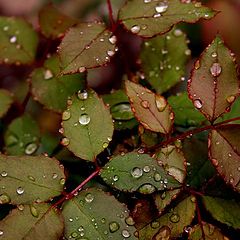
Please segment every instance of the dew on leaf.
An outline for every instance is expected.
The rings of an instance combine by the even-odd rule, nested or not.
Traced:
[[[214,58],[216,58],[217,57],[217,53],[215,52],[214,52],[210,55]]]
[[[4,26],[3,29],[3,31],[8,31],[9,30],[9,26]]]
[[[131,175],[135,178],[140,178],[143,174],[143,170],[141,168],[137,167],[133,168],[131,171]]]
[[[70,119],[71,115],[70,111],[67,111],[67,110],[63,112],[62,116],[62,120],[66,121],[66,120]]]
[[[62,178],[60,180],[60,185],[64,185],[65,184],[65,180],[66,179]]]
[[[14,145],[18,143],[18,138],[14,135],[9,135],[6,140],[6,144],[9,146]]]
[[[146,100],[142,100],[144,101],[141,101],[141,106],[146,109],[150,107],[150,103]]]
[[[160,228],[158,232],[154,235],[154,239],[169,240],[171,236],[171,231],[169,227],[168,226],[164,226]]]
[[[217,167],[219,164],[218,160],[216,159],[212,159],[212,161],[213,165]]]
[[[131,27],[131,32],[134,33],[139,33],[140,31],[140,26],[136,25],[135,25]]]
[[[90,116],[86,114],[81,114],[83,115],[80,115],[79,119],[79,123],[84,126],[89,124],[91,119],[90,120]]]
[[[227,97],[226,100],[227,102],[231,104],[232,103],[235,101],[236,97],[233,95],[231,95]]]
[[[24,205],[20,204],[21,205],[17,205],[17,208],[21,211],[25,210],[24,209]]]
[[[119,180],[119,177],[116,175],[113,176],[113,181],[115,182]]]
[[[160,224],[158,221],[155,221],[151,222],[151,226],[154,230],[155,229],[159,228]]]
[[[201,65],[200,66],[200,61],[198,59],[195,63],[194,67],[197,71],[199,69]]]
[[[86,100],[88,97],[88,92],[85,90],[79,90],[77,94],[79,99],[82,100]]]
[[[54,173],[53,172],[52,178],[55,179],[58,177],[58,174]]]
[[[61,141],[61,144],[64,146],[68,146],[70,144],[70,140],[69,139],[65,137],[65,139],[64,137]]]
[[[114,35],[113,35],[109,38],[109,42],[112,44],[115,44],[117,40],[117,37]]]
[[[124,229],[123,231],[122,229],[122,236],[125,238],[129,238],[131,235],[128,230]]]
[[[109,229],[111,233],[113,233],[117,231],[118,229],[119,231],[120,225],[116,222],[110,222],[109,225]]]
[[[18,187],[16,191],[18,193],[16,194],[22,195],[24,193],[24,189],[22,187]]]
[[[140,193],[145,194],[149,194],[153,193],[156,189],[155,188],[152,184],[145,184],[141,186],[140,186],[138,190]]]
[[[174,31],[174,35],[177,37],[182,36],[183,33],[181,29],[175,29]]]
[[[134,219],[130,216],[128,216],[125,220],[126,224],[130,226],[133,226],[135,223]]]
[[[158,3],[155,7],[156,12],[159,13],[163,13],[167,11],[168,7],[168,3],[166,2],[162,2]]]
[[[9,174],[5,171],[2,171],[1,174],[2,177],[7,177],[8,175]]]
[[[47,69],[46,71],[45,69],[44,75],[44,79],[47,80],[52,78],[53,76],[53,72],[52,74],[51,70]]]
[[[145,167],[144,165],[143,171],[147,173],[150,172],[151,169],[150,168],[147,164]]]
[[[161,180],[161,175],[160,174],[156,172],[154,175],[154,179],[157,183],[158,182]]]
[[[212,76],[217,77],[221,74],[222,70],[222,68],[220,64],[218,63],[213,63],[213,64],[210,69],[210,72]]]
[[[10,203],[11,199],[10,198],[7,194],[4,194],[0,195],[0,204],[6,204]]]
[[[1,229],[0,232],[0,236],[3,236],[4,233]]]
[[[37,149],[38,147],[36,143],[29,143],[25,148],[25,154],[30,155],[34,153]]]
[[[108,147],[108,143],[106,142],[104,142],[102,146],[104,149]]]
[[[107,53],[108,56],[112,57],[115,53],[114,51],[110,50],[108,50]]]
[[[17,39],[17,37],[15,36],[11,36],[9,40],[11,44],[12,43],[16,43]]]
[[[94,200],[94,196],[90,193],[87,193],[85,197],[85,201],[88,203],[90,203]]]
[[[191,54],[191,50],[190,49],[186,49],[185,51],[185,55],[190,56]]]
[[[74,238],[75,238],[79,235],[75,232],[74,232],[70,235]]]
[[[146,3],[149,3],[153,0],[143,0],[145,4]]]
[[[201,100],[199,99],[195,99],[193,103],[194,105],[197,109],[201,109],[203,105]]]
[[[180,219],[180,217],[177,213],[173,213],[170,217],[170,221],[174,223],[178,223]]]
[[[160,96],[161,95],[156,95],[155,98],[156,108],[157,106],[158,111],[163,112],[167,105],[167,103],[164,97]]]
[[[34,182],[35,180],[35,178],[33,176],[29,175],[28,178],[29,180]]]
[[[37,218],[39,216],[39,212],[38,211],[34,206],[30,206],[30,211],[32,215],[33,216]]]

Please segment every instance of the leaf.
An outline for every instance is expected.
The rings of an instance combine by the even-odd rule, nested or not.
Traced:
[[[234,200],[227,200],[219,198],[207,196],[203,196],[202,198],[204,204],[206,208],[216,220],[220,221],[220,222],[225,224],[236,229],[240,229],[240,204]]]
[[[62,73],[66,74],[78,72],[83,72],[87,69],[89,69],[103,65],[109,61],[111,57],[115,54],[116,48],[115,49],[116,38],[106,27],[103,23],[99,22],[92,23],[81,23],[72,28],[67,32],[62,41],[59,47],[59,52],[62,65]]]
[[[73,19],[70,17],[65,15],[52,5],[48,4],[43,7],[39,13],[39,22],[41,30],[41,31],[45,37],[54,39],[59,38],[63,36],[65,31],[72,26],[77,23],[78,23],[78,20]]]
[[[202,114],[198,112],[196,108],[194,107],[192,103],[189,99],[186,92],[182,92],[184,93],[179,94],[176,96],[170,96],[168,99],[168,101],[172,108],[175,115],[175,123],[176,125],[187,126],[198,126],[202,124],[204,122],[205,118]]]
[[[166,134],[168,134],[171,130],[174,119],[174,115],[169,105],[166,100],[162,96],[155,94],[149,90],[135,83],[126,80],[126,86],[127,94],[129,98],[131,104],[132,110],[135,116],[141,123],[145,128],[155,132],[160,132]]]
[[[239,82],[236,67],[235,59],[229,49],[226,48],[221,38],[218,35],[213,41],[206,49],[202,54],[199,60],[195,64],[192,74],[191,78],[188,82],[188,90],[189,96],[192,101],[194,105],[200,112],[204,114],[209,121],[213,122],[220,116],[225,113],[230,111],[231,106],[235,100],[239,93]]]
[[[204,240],[204,238],[206,239],[205,240],[217,239],[218,240],[229,240],[229,238],[228,238],[221,233],[220,230],[211,224],[202,222],[204,233],[205,237],[204,237],[202,235],[202,230],[200,225],[198,225],[194,226],[190,231],[188,240]]]
[[[73,94],[79,90],[84,88],[85,83],[83,75],[79,74],[74,74],[66,76],[59,76],[60,70],[59,60],[57,56],[53,56],[45,61],[44,66],[40,68],[35,69],[32,74],[32,94],[34,95],[34,99],[37,100],[49,109],[56,111],[61,112],[66,109],[67,105],[67,101]]]
[[[71,239],[73,238],[80,239],[84,237],[86,239],[100,239],[98,240],[111,239],[117,240],[124,239],[137,239],[134,235],[135,228],[133,226],[134,223],[132,218],[128,216],[128,211],[126,207],[117,201],[114,197],[107,194],[95,188],[91,188],[83,191],[77,196],[65,203],[63,207],[63,213],[65,221],[65,233],[64,235],[66,239]]]
[[[10,107],[13,102],[13,99],[10,92],[4,89],[0,89],[0,118],[4,116],[6,114]]]
[[[140,58],[142,63],[143,71],[145,73],[146,79],[156,91],[156,92],[160,94],[168,90],[182,80],[184,80],[185,72],[185,68],[186,62],[189,57],[191,53],[187,46],[187,42],[186,35],[180,29],[174,28],[171,32],[154,38],[150,40],[145,41],[142,49]]]
[[[139,231],[139,239],[142,240],[148,240],[165,238],[166,239],[170,239],[178,237],[184,230],[185,227],[191,224],[195,214],[195,208],[196,210],[195,201],[196,201],[195,197],[191,196],[186,198],[182,201],[174,208],[169,210],[167,213],[155,220]]]
[[[40,137],[40,133],[39,128],[37,123],[30,115],[26,114],[22,116],[15,119],[9,124],[6,132],[4,136],[5,145],[5,149],[8,154],[15,155],[30,155],[34,154],[37,150],[39,146]]]
[[[33,205],[22,205],[21,210],[17,209],[12,210],[10,214],[0,222],[0,231],[2,240],[8,240],[12,239],[19,240],[33,240],[31,239],[38,240],[46,239],[53,240],[58,240],[61,236],[64,228],[63,223],[62,217],[57,210],[53,208],[48,204],[35,204]]]
[[[104,181],[111,186],[118,189],[122,191],[127,191],[132,192],[137,191],[143,194],[150,194],[158,190],[163,190],[175,188],[180,186],[178,182],[172,177],[166,174],[162,167],[157,164],[156,160],[152,158],[146,154],[140,154],[133,152],[122,155],[124,156],[119,155],[112,158],[101,170],[100,174]]]
[[[156,152],[154,156],[156,159],[159,165],[163,166],[166,171],[170,175],[174,177],[178,182],[183,183],[186,176],[186,161],[184,156],[181,150],[175,146],[171,145],[169,145],[167,146],[162,148],[158,151]]]
[[[120,11],[119,18],[127,29],[133,33],[138,35],[142,37],[150,37],[167,32],[175,24],[181,22],[193,23],[197,21],[202,18],[209,19],[213,17],[216,13],[216,12],[206,7],[202,6],[200,2],[194,2],[175,0],[168,0],[164,1],[160,0],[153,1],[147,0],[128,0]]]
[[[35,201],[39,202],[46,201],[56,196],[60,195],[63,190],[63,186],[65,182],[65,178],[63,169],[56,160],[43,156],[10,156],[0,155],[0,167],[1,171],[0,176],[0,202],[4,203],[19,204],[27,204],[31,203]]]
[[[217,170],[227,183],[231,185],[240,193],[240,148],[239,144],[240,138],[240,125],[228,125],[222,126],[216,129],[211,131],[209,135],[209,157]]]
[[[111,116],[108,110],[101,100],[93,90],[85,91],[85,90],[78,93],[78,96],[73,96],[71,103],[68,108],[63,114],[62,118],[63,120],[62,124],[66,138],[63,139],[62,143],[71,151],[77,156],[85,160],[94,161],[97,155],[103,151],[108,145],[111,140],[113,133],[113,125]]]
[[[155,146],[155,145],[160,143],[161,141],[161,140],[160,136],[156,133],[146,129],[141,125],[139,125],[139,134],[142,142],[144,146],[146,146],[148,148]]]
[[[31,25],[24,20],[20,18],[9,17],[5,17],[1,16],[0,19],[0,58],[0,62],[11,64],[28,64],[33,62],[35,57],[36,52],[38,43],[38,38],[37,33],[33,30]]]

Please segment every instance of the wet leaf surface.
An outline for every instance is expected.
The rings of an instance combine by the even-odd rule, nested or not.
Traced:
[[[12,98],[11,93],[4,89],[0,89],[0,118],[4,116],[6,114],[10,107],[13,102],[13,96]]]

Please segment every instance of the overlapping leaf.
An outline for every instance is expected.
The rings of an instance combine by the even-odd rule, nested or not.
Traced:
[[[98,239],[102,240],[113,239],[117,240],[126,239],[138,239],[134,236],[135,228],[133,227],[134,223],[132,218],[128,216],[128,211],[126,207],[117,201],[114,197],[107,194],[97,189],[92,188],[83,191],[76,197],[68,201],[63,207],[63,213],[65,221],[65,231],[64,235],[66,239]]]
[[[102,169],[100,174],[104,181],[111,186],[123,191],[127,191],[132,192],[137,191],[144,194],[150,194],[158,190],[163,190],[175,188],[181,185],[172,177],[166,173],[162,167],[157,164],[157,161],[146,154],[140,154],[133,152],[122,155],[124,156],[119,155],[115,157],[105,165]]]
[[[97,155],[105,149],[108,145],[111,140],[113,132],[113,125],[111,116],[108,110],[101,100],[93,90],[86,91],[78,92],[78,96],[74,95],[67,110],[63,112],[62,120],[63,119],[62,125],[65,137],[62,142],[71,151],[77,156],[82,158],[86,160],[94,161]]]
[[[202,6],[200,2],[196,2],[175,0],[128,0],[120,11],[119,18],[128,30],[143,37],[153,37],[154,35],[166,32],[175,24],[179,22],[184,22],[193,23],[197,21],[202,18],[206,19],[210,19],[214,16],[216,12],[206,7]]]
[[[32,74],[32,92],[35,98],[33,99],[37,100],[49,109],[61,112],[61,111],[65,110],[67,106],[67,102],[68,98],[72,96],[77,91],[84,88],[85,83],[83,75],[79,74],[74,74],[66,76],[59,76],[60,71],[59,60],[57,56],[53,56],[45,61],[44,66],[40,68],[35,69]]]
[[[38,42],[38,38],[37,33],[33,30],[31,25],[21,18],[5,17],[1,16],[0,19],[0,61],[5,63],[14,64],[28,64],[34,61]]]
[[[6,114],[10,107],[13,101],[13,99],[11,95],[11,93],[4,89],[0,89],[0,118],[2,117]]]
[[[40,202],[45,201],[55,196],[60,195],[63,190],[63,186],[65,182],[65,178],[63,170],[59,165],[59,164],[56,160],[43,156],[23,156],[19,157],[11,156],[0,155],[0,203],[23,204],[28,204],[36,201]]]
[[[141,125],[139,125],[139,133],[141,140],[144,145],[144,146],[149,147],[153,147],[155,145],[160,143],[161,139],[161,137],[155,132],[149,131],[151,130],[146,129]]]
[[[168,33],[154,38],[150,40],[144,42],[142,51],[141,52],[141,58],[143,69],[146,79],[156,91],[158,93],[162,93],[168,90],[175,85],[180,81],[185,79],[185,67],[186,61],[191,53],[187,46],[186,35],[179,29],[174,29]]]
[[[175,116],[175,124],[183,126],[194,126],[201,125],[202,122],[204,122],[205,118],[202,114],[198,112],[196,108],[194,107],[192,103],[189,99],[186,92],[183,93],[176,96],[170,96],[168,99],[168,101],[172,108],[174,112]]]
[[[70,17],[65,15],[52,5],[51,6],[50,4],[43,7],[39,14],[39,22],[41,30],[41,31],[46,37],[55,39],[60,37],[63,36],[64,32],[69,28],[78,22],[77,20],[73,19]]]
[[[187,197],[176,206],[175,208],[171,209],[166,213],[162,216],[155,220],[139,231],[139,239],[141,240],[164,239],[170,239],[178,237],[184,230],[184,228],[191,224],[195,214],[195,207],[196,209],[195,203],[196,199],[193,197]]]
[[[142,86],[132,82],[126,80],[126,86],[127,94],[129,98],[133,112],[136,117],[146,129],[157,132],[162,132],[160,133],[168,134],[171,130],[174,119],[174,115],[170,107],[165,98],[159,95],[155,94],[146,88],[142,87]]]
[[[209,136],[209,156],[213,164],[216,168],[219,173],[224,179],[227,183],[233,186],[236,190],[240,192],[240,148],[239,144],[240,138],[240,125],[226,125],[216,129],[217,130],[212,130]]]
[[[60,45],[59,48],[60,57],[62,65],[62,73],[65,74],[79,72],[83,72],[87,69],[97,67],[109,62],[110,58],[114,55],[116,50],[115,44],[117,39],[106,27],[103,23],[97,22],[92,23],[81,23],[72,28],[67,32]]]
[[[219,198],[214,197],[204,196],[203,198],[203,202],[206,208],[211,214],[215,219],[231,227],[238,229],[240,229],[240,204],[234,200],[227,200]]]
[[[231,53],[229,49],[226,48],[221,38],[218,35],[214,40],[206,49],[202,54],[199,60],[195,64],[192,74],[191,78],[188,82],[188,90],[189,96],[193,103],[195,107],[205,115],[208,120],[212,122],[216,120],[219,116],[229,111],[231,106],[235,100],[239,93],[239,82],[237,74],[235,60]]]
[[[12,210],[10,214],[0,222],[0,230],[1,236],[0,236],[2,240],[11,240],[9,239],[20,240],[24,239],[27,240],[43,240],[41,239],[57,240],[61,237],[63,230],[64,226],[62,217],[58,211],[47,204],[35,204],[33,205],[22,205],[21,209],[16,209]]]
[[[5,145],[5,149],[8,154],[15,155],[30,155],[34,154],[37,150],[39,146],[40,136],[40,131],[37,123],[30,115],[26,114],[22,116],[15,119],[9,124],[4,136]]]

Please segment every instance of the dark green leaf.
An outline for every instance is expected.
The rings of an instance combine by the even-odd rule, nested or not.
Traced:
[[[65,182],[65,178],[63,169],[56,160],[43,156],[23,156],[19,157],[11,156],[0,155],[0,167],[1,171],[0,176],[0,203],[23,204],[28,204],[36,201],[40,202],[45,201],[55,196],[60,195],[63,190],[63,186]]]
[[[78,74],[74,74],[66,76],[59,76],[60,71],[59,60],[57,56],[53,56],[45,61],[44,66],[40,68],[34,70],[32,74],[32,91],[35,100],[37,100],[49,109],[54,110],[60,112],[66,109],[67,105],[67,101],[73,94],[79,90],[84,88],[85,83],[83,75]]]
[[[4,136],[5,146],[6,151],[8,154],[15,155],[30,155],[34,154],[37,150],[39,146],[40,137],[40,133],[39,128],[37,123],[30,115],[26,114],[22,116],[15,119],[10,123]]]
[[[172,108],[175,114],[175,124],[183,126],[194,126],[201,125],[202,122],[204,122],[205,118],[202,114],[198,112],[196,108],[194,107],[192,103],[189,99],[186,92],[185,92],[175,96],[170,96],[168,99],[168,101]]]
[[[155,132],[160,132],[166,134],[168,134],[171,130],[174,119],[174,115],[169,105],[166,100],[162,96],[155,94],[146,88],[142,87],[142,86],[137,84],[130,81],[126,81],[127,94],[129,98],[132,108],[132,110],[136,117],[141,123],[145,128]]]
[[[11,93],[4,89],[0,89],[0,118],[4,116],[6,114],[10,107],[13,102],[13,97],[12,99]]]
[[[189,96],[192,101],[194,105],[200,112],[204,114],[209,121],[213,122],[220,116],[225,113],[230,111],[230,108],[240,91],[239,88],[239,82],[236,67],[235,59],[232,55],[230,51],[224,44],[221,38],[218,35],[214,40],[206,49],[202,54],[199,60],[195,64],[192,74],[191,78],[188,82],[188,90]]]
[[[95,22],[93,23],[82,23],[70,29],[65,36],[62,41],[59,48],[60,57],[62,65],[62,73],[65,74],[79,72],[83,72],[87,69],[97,67],[109,62],[110,58],[114,55],[116,50],[115,46],[116,40],[116,36],[112,35],[112,33],[106,29],[106,27],[103,23],[99,22]]]
[[[153,147],[155,145],[160,143],[161,139],[159,135],[159,134],[156,133],[146,129],[141,125],[139,125],[139,133],[141,140],[144,145],[144,146],[149,147]]]
[[[184,80],[185,72],[185,68],[186,62],[189,57],[191,53],[187,46],[186,39],[186,35],[179,29],[173,29],[171,32],[144,42],[143,47],[141,54],[141,58],[143,69],[144,74],[145,72],[146,79],[157,92],[161,94],[177,84],[179,81]]]
[[[38,43],[38,37],[36,33],[32,28],[32,26],[24,20],[20,18],[6,17],[0,17],[0,61],[6,63],[13,64],[28,64],[34,61],[35,56]]]
[[[216,13],[216,12],[206,7],[202,6],[200,2],[196,2],[175,0],[168,0],[164,1],[160,0],[153,1],[147,0],[128,0],[120,11],[119,18],[123,23],[128,30],[143,37],[149,37],[166,32],[175,24],[180,22],[184,22],[193,23],[197,21],[202,18],[209,19],[213,17]]]
[[[234,200],[227,200],[219,198],[206,196],[203,196],[203,201],[206,208],[211,214],[215,219],[231,227],[238,229],[240,229],[240,204]]]
[[[36,204],[32,205],[23,205],[17,209],[12,210],[10,214],[0,222],[0,234],[1,240],[12,240],[10,239],[19,240],[40,240],[44,239],[49,240],[58,240],[61,236],[64,228],[63,221],[62,217],[56,209],[52,208],[47,204]]]
[[[116,240],[129,239],[137,239],[134,235],[135,228],[133,227],[134,223],[132,218],[128,216],[128,211],[126,207],[117,201],[114,197],[107,194],[97,189],[92,188],[83,191],[76,197],[68,201],[63,207],[63,213],[65,221],[65,233],[64,235],[66,239],[94,239],[105,240],[112,239]]]
[[[119,155],[115,157],[104,166],[101,171],[101,176],[106,183],[122,191],[127,191],[132,192],[137,191],[144,194],[150,194],[158,190],[163,190],[175,188],[180,186],[178,182],[172,177],[167,174],[162,167],[158,165],[157,161],[146,154],[140,154],[133,152],[122,155],[124,156]]]
[[[62,117],[63,121],[62,124],[66,138],[63,139],[62,143],[71,151],[77,156],[90,161],[94,161],[97,155],[103,151],[108,145],[111,140],[113,132],[113,125],[111,116],[108,110],[101,99],[97,95],[92,89],[88,91],[80,91],[77,96],[73,96],[73,97],[67,110],[63,113]]]

